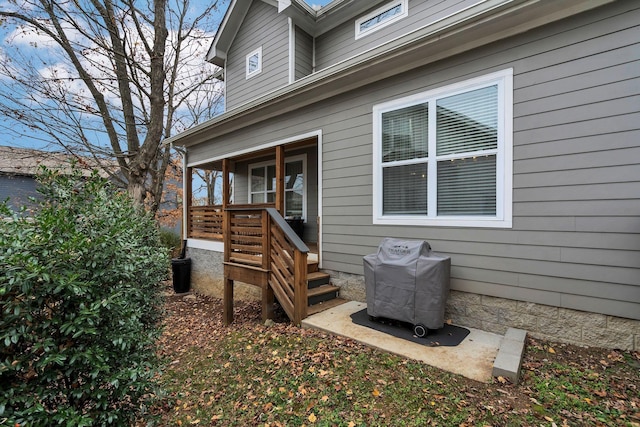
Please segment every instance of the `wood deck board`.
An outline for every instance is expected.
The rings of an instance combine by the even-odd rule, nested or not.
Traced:
[[[310,316],[340,305],[348,301],[340,298],[330,300],[307,307],[307,316]]]

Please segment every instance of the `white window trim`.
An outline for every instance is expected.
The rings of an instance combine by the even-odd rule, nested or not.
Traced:
[[[373,109],[373,224],[388,225],[479,227],[512,228],[513,157],[513,69],[507,69],[486,75],[384,103],[375,105]],[[383,197],[383,187],[381,150],[382,144],[382,113],[396,110],[425,102],[431,99],[443,96],[449,96],[498,83],[499,108],[498,113],[498,150],[496,164],[497,171],[496,182],[496,217],[468,216],[443,216],[383,215],[382,211]],[[428,200],[432,207],[432,200]]]
[[[298,161],[302,161],[303,169],[303,207],[302,218],[305,223],[307,222],[307,184],[308,180],[307,171],[307,158],[306,153],[289,157],[285,157],[285,164],[291,162]],[[248,165],[248,171],[247,175],[248,179],[248,191],[247,196],[248,203],[251,203],[251,198],[252,194],[251,187],[251,169],[256,168],[270,166],[275,166],[275,161],[273,160],[261,162]]]
[[[262,72],[262,45],[260,47],[247,54],[245,61],[246,69],[245,67],[246,73],[246,79],[249,79]],[[257,55],[258,57],[258,68],[250,72],[249,69],[249,62],[250,58]]]
[[[359,39],[377,31],[399,20],[408,16],[408,0],[396,0],[385,5],[362,17],[358,18],[355,22],[355,40]],[[402,9],[401,13],[375,25],[368,29],[363,31],[360,28],[361,24],[385,12],[398,6],[398,5],[402,5]]]

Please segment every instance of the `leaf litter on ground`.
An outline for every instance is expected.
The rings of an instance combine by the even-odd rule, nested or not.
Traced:
[[[267,325],[261,322],[260,302],[234,301],[234,323],[226,328],[222,322],[222,302],[218,299],[197,294],[185,296],[174,295],[168,286],[164,332],[159,341],[160,354],[168,362],[161,380],[168,394],[152,412],[160,425],[278,426],[385,426],[389,425],[422,426],[436,425],[467,426],[619,426],[640,427],[640,353],[579,346],[528,338],[519,385],[515,385],[500,376],[487,385],[410,360],[367,347],[353,340],[291,325],[281,310],[276,310],[276,318]],[[140,420],[141,426],[150,420]]]

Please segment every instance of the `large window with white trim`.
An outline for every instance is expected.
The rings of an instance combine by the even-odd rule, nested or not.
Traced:
[[[300,155],[285,159],[285,176],[284,180],[285,204],[285,217],[298,217],[304,219],[306,218],[306,183],[305,179],[306,171],[306,155]],[[271,161],[250,165],[249,194],[251,203],[274,203],[276,195],[276,171],[275,162]]]
[[[509,69],[431,91],[374,106],[374,224],[510,227],[512,218],[512,70]]]

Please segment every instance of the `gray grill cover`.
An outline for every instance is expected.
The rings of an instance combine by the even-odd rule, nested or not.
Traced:
[[[438,329],[444,326],[445,303],[449,292],[450,268],[450,258],[433,253],[428,243],[424,241],[384,238],[378,248],[378,252],[364,257],[364,267],[368,316],[383,317],[416,324],[422,324],[429,329]]]

